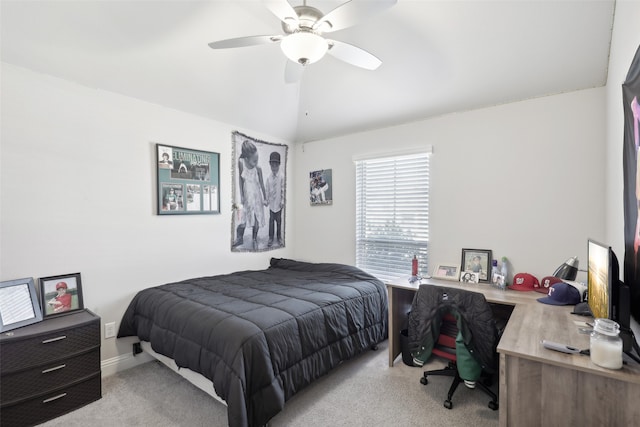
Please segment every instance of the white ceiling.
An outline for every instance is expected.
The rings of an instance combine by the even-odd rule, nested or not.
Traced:
[[[462,1],[400,0],[390,9],[351,28],[331,33],[330,38],[354,44],[379,57],[384,63],[375,71],[363,70],[328,56],[306,68],[299,84],[284,84],[285,58],[277,44],[222,50],[209,49],[208,42],[240,36],[283,34],[279,20],[258,0],[172,1],[139,0],[135,1],[22,1],[1,0],[1,61],[98,88],[145,100],[293,142],[301,142],[398,124],[443,114],[605,85],[615,5],[615,0],[554,0]],[[306,3],[326,13],[345,1],[310,0]],[[289,0],[293,6],[302,4],[302,0]]]

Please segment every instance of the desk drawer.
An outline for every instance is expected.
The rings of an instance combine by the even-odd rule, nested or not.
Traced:
[[[3,342],[0,348],[0,370],[3,375],[32,367],[38,366],[79,353],[100,345],[99,320],[79,327],[47,333],[29,338],[10,342]]]
[[[16,427],[34,425],[59,416],[72,411],[78,408],[101,398],[101,378],[99,373],[97,375],[83,382],[64,388],[62,388],[42,396],[13,405],[3,406],[0,412],[0,425]]]
[[[39,394],[44,390],[53,390],[100,372],[100,351],[97,347],[96,350],[73,357],[59,360],[52,363],[16,373],[2,376],[0,384],[0,399],[3,405],[26,399]]]

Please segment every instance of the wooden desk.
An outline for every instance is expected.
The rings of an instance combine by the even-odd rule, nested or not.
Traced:
[[[500,355],[500,402],[499,424],[504,427],[562,425],[607,426],[627,426],[640,424],[640,365],[625,356],[626,363],[621,370],[609,370],[593,364],[588,356],[566,354],[546,349],[539,342],[544,339],[566,344],[583,349],[589,348],[589,334],[579,334],[576,323],[591,319],[570,314],[573,306],[553,306],[536,302],[543,294],[535,292],[502,291],[485,284],[472,285],[429,279],[420,283],[475,290],[483,293],[488,302],[515,306],[497,348]],[[394,361],[400,353],[399,332],[406,319],[414,295],[420,284],[399,283],[387,283],[389,298],[389,365],[393,366]]]
[[[545,295],[535,292],[524,292],[508,290],[501,290],[484,283],[476,284],[463,284],[459,282],[431,279],[424,279],[420,282],[409,283],[408,278],[404,282],[400,281],[387,283],[389,310],[389,366],[392,367],[397,356],[401,353],[400,342],[400,331],[406,323],[407,314],[410,310],[414,296],[421,284],[430,284],[474,291],[482,293],[488,302],[512,306],[533,304],[542,305],[535,300]]]
[[[574,306],[552,306],[538,303],[537,305],[516,306],[498,345],[500,356],[500,426],[563,425],[602,426],[630,426],[640,424],[640,365],[625,356],[626,363],[621,370],[609,370],[593,364],[588,356],[566,354],[546,349],[539,342],[544,339],[566,344],[582,349],[589,349],[589,334],[579,334],[576,322],[592,319],[570,314]]]

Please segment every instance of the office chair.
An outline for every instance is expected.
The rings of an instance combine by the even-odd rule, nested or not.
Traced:
[[[493,410],[498,410],[498,396],[489,388],[491,375],[497,371],[497,356],[496,349],[498,338],[498,332],[491,308],[482,294],[470,291],[430,285],[421,285],[414,299],[409,317],[409,345],[416,364],[421,365],[433,354],[448,360],[448,365],[443,369],[424,372],[420,381],[423,385],[428,385],[428,376],[433,375],[453,376],[453,380],[444,403],[444,408],[453,409],[452,397],[459,384],[465,382],[460,375],[460,369],[467,371],[481,368],[482,374],[475,383],[475,387],[479,388],[492,398],[487,407]],[[467,364],[459,367],[459,363]],[[457,360],[462,355],[462,361]]]

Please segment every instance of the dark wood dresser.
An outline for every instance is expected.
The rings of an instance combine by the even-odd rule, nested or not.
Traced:
[[[35,425],[69,412],[101,398],[100,331],[100,318],[88,309],[76,312],[49,318],[37,323],[0,334],[0,425],[9,427]]]

